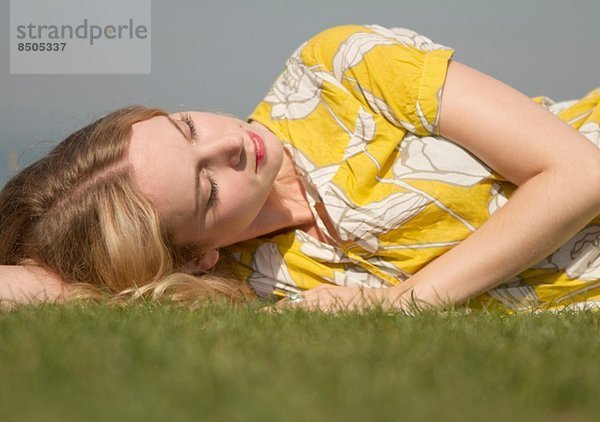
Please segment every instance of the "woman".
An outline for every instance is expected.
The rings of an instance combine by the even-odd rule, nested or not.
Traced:
[[[288,297],[277,305],[327,310],[356,309],[377,305],[395,309],[457,304],[508,311],[594,303],[600,295],[597,280],[600,197],[600,158],[599,143],[600,90],[591,91],[583,100],[555,103],[544,97],[531,99],[491,77],[451,59],[454,51],[410,30],[369,25],[341,25],[323,31],[298,47],[269,92],[245,122],[228,115],[195,112],[167,114],[159,110],[133,107],[116,111],[70,136],[43,159],[18,174],[7,184],[0,197],[2,270],[5,286],[18,287],[15,275],[34,285],[27,292],[53,298],[101,295],[101,291],[136,296],[169,288],[176,301],[221,294],[233,299],[247,295],[246,285],[261,297]],[[215,266],[230,270],[246,284],[238,285],[213,273],[198,279],[186,274],[206,273]]]

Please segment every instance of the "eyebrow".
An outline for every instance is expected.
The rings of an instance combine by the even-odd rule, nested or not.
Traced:
[[[200,183],[200,174],[198,171],[195,182],[196,186],[195,204],[196,208],[196,213],[198,213],[200,209],[200,203],[199,199],[202,195]],[[179,124],[173,118],[168,115],[165,116],[169,121],[182,135],[188,142],[189,140],[187,134],[182,130]]]

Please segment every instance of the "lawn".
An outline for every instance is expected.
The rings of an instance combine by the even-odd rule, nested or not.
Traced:
[[[24,306],[14,311],[0,313],[0,413],[2,421],[115,420],[217,420],[234,421],[257,420],[365,421],[376,420],[598,420],[600,414],[599,313],[532,314],[513,316],[475,312],[428,312],[415,316],[388,314],[377,310],[364,314],[331,315],[291,311],[276,316],[257,311],[256,304],[237,305],[211,304],[192,310],[165,305],[141,304],[120,309],[102,305],[64,305]]]

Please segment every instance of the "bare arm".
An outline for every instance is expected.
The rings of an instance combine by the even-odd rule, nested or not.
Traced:
[[[494,213],[490,218],[465,240],[424,267],[401,284],[387,289],[364,289],[326,285],[302,293],[306,300],[294,304],[284,301],[277,307],[298,306],[310,309],[336,310],[340,306],[360,307],[382,302],[393,307],[402,307],[413,297],[433,306],[448,303],[459,304],[506,281],[535,264],[556,250],[600,213],[600,150],[574,129],[518,91],[487,75],[458,62],[450,62],[442,99],[440,122],[440,134],[465,148],[518,187],[506,204]]]
[[[15,303],[38,303],[48,301],[60,301],[64,292],[65,284],[49,272],[40,267],[32,266],[10,266],[2,265],[0,268],[0,300],[3,306],[10,306]]]
[[[519,187],[505,205],[497,211],[469,237],[416,273],[400,286],[394,287],[390,298],[411,293],[417,298],[434,305],[443,302],[460,303],[492,288],[525,270],[557,249],[600,213],[600,150],[575,130],[516,90],[489,76],[457,62],[451,62],[444,90],[440,120],[440,134],[467,149],[499,173]]]

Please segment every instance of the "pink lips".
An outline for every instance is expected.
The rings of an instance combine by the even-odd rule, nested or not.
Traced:
[[[264,160],[265,156],[265,147],[263,139],[258,135],[254,132],[248,131],[248,133],[255,147],[256,157],[256,172],[259,165]]]

